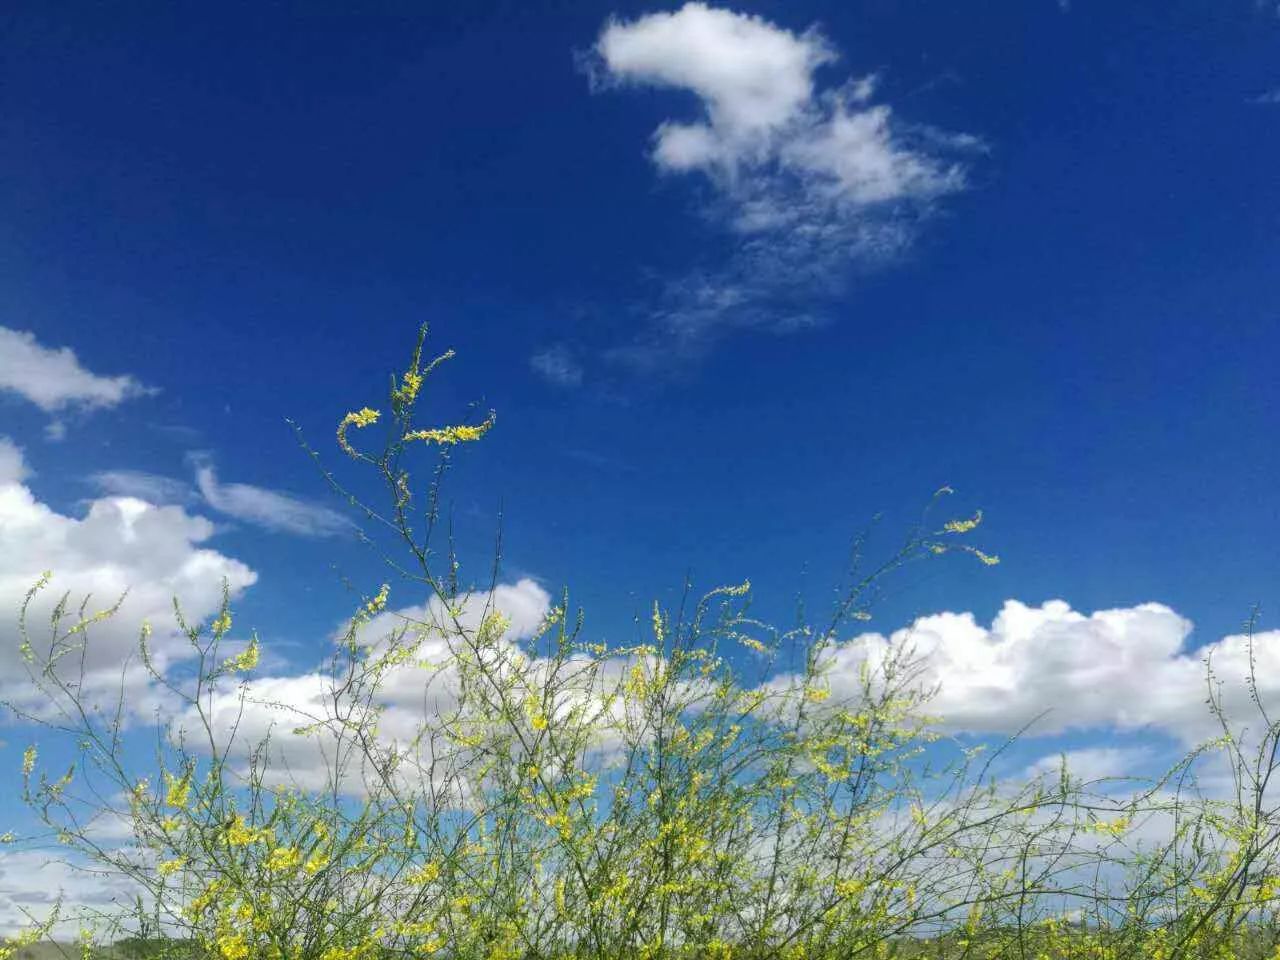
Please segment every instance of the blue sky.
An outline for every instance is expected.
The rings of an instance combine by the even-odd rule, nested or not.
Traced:
[[[434,345],[460,353],[431,383],[427,403],[451,420],[474,404],[498,410],[498,427],[460,459],[450,487],[469,569],[483,577],[497,509],[503,509],[507,580],[570,588],[597,638],[630,642],[651,598],[674,599],[687,571],[702,587],[751,577],[762,611],[786,619],[797,594],[820,606],[839,575],[849,537],[882,511],[885,546],[944,482],[956,515],[986,510],[980,543],[1004,561],[992,570],[956,557],[896,579],[868,628],[888,633],[927,613],[971,611],[984,629],[1011,598],[1033,608],[1058,598],[1084,615],[1158,602],[1194,624],[1183,650],[1220,641],[1277,585],[1277,353],[1280,349],[1280,17],[1273,5],[1244,0],[1107,3],[1002,0],[977,6],[878,1],[733,4],[724,8],[568,1],[552,4],[237,4],[50,11],[35,3],[8,7],[0,79],[0,417],[11,442],[7,480],[30,493],[26,526],[0,524],[6,590],[44,566],[31,525],[83,519],[94,500],[129,493],[159,509],[156,532],[181,558],[202,547],[245,569],[240,609],[294,670],[311,663],[350,604],[339,577],[375,584],[382,575],[324,508],[337,509],[283,421],[290,416],[322,450],[344,411],[377,400],[425,319]],[[67,561],[92,574],[122,527],[117,516]],[[1114,715],[1082,716],[1072,746],[1118,743]],[[177,582],[141,561],[112,575],[155,577],[156,596]],[[1178,740],[1187,728],[1150,714],[1132,724]],[[1165,618],[1156,648],[1183,629]]]

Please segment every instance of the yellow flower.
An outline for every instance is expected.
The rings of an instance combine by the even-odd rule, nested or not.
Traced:
[[[265,838],[269,831],[264,830],[256,830],[248,826],[242,816],[236,815],[226,828],[225,841],[228,845],[233,847],[246,846]]]
[[[402,386],[393,392],[394,399],[401,404],[411,404],[415,401],[424,379],[421,373],[416,370],[412,369],[403,373]]]
[[[301,861],[301,854],[296,846],[276,847],[270,853],[266,862],[266,867],[269,871],[278,872],[295,869]]]
[[[304,870],[309,874],[313,875],[321,870],[328,865],[329,861],[328,857],[321,853],[316,853],[310,857],[304,865]]]
[[[459,425],[413,431],[404,436],[404,442],[419,441],[431,442],[443,445],[450,445],[476,441],[483,437],[493,426],[496,421],[496,413],[491,410],[485,421],[478,425]]]
[[[531,726],[536,731],[542,731],[546,729],[548,725],[547,719],[541,708],[541,704],[535,696],[531,694],[525,699],[524,706],[525,712]]]
[[[973,530],[980,524],[983,518],[983,514],[981,510],[977,510],[972,518],[961,520],[953,520],[944,524],[943,530],[948,533],[957,534],[962,534]]]
[[[37,751],[34,745],[27,747],[23,755],[23,762],[22,769],[24,778],[29,778],[34,769],[37,758]]]
[[[1122,836],[1128,829],[1130,825],[1130,818],[1122,816],[1113,821],[1100,821],[1094,826],[1097,832],[1117,837]]]
[[[866,888],[866,883],[861,880],[852,878],[839,881],[834,885],[834,891],[837,897],[844,899],[856,897],[862,893]]]
[[[168,786],[165,801],[169,806],[184,808],[189,804],[190,774],[188,773],[179,778],[167,772],[163,775]]]
[[[260,656],[259,641],[255,634],[251,639],[249,645],[240,653],[225,660],[222,666],[224,670],[231,672],[238,672],[252,670],[258,665]]]
[[[426,885],[436,880],[440,874],[440,867],[435,863],[428,863],[407,875],[406,879],[408,883],[415,885]]]
[[[159,862],[157,865],[157,871],[160,876],[168,876],[179,871],[186,866],[187,860],[184,856],[173,859]]]
[[[546,826],[556,831],[563,840],[568,840],[572,834],[572,827],[570,819],[564,812],[557,812],[549,815],[545,815],[541,817]]]
[[[347,413],[340,423],[337,430],[337,440],[341,448],[353,458],[358,455],[347,439],[347,432],[349,427],[354,426],[358,429],[362,429],[377,422],[380,416],[379,411],[366,407],[361,410]]]
[[[243,935],[236,933],[227,933],[217,938],[217,947],[224,960],[244,960],[248,957],[249,951],[248,945]]]
[[[0,960],[8,960],[16,954],[20,949],[31,945],[42,939],[47,932],[47,928],[37,926],[21,933],[15,937],[7,938],[0,946]]]
[[[365,604],[364,613],[370,616],[375,615],[383,610],[387,603],[389,595],[389,584],[385,583],[381,586],[378,594]]]

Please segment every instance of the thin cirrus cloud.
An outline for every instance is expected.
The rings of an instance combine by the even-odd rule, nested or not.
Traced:
[[[788,333],[822,324],[821,305],[840,293],[854,267],[888,261],[908,247],[934,202],[965,187],[968,161],[984,147],[976,137],[900,121],[889,105],[874,102],[879,81],[873,75],[825,85],[819,82],[818,72],[837,63],[838,51],[815,27],[798,33],[757,17],[692,1],[675,11],[606,22],[586,63],[595,89],[646,87],[691,92],[699,105],[693,118],[668,118],[653,131],[650,159],[664,177],[697,177],[712,190],[708,214],[731,237],[733,250],[725,262],[699,267],[664,282],[656,303],[644,307],[647,318],[636,338],[607,351],[606,358],[646,370],[669,360],[695,359],[734,330],[751,329]]]
[[[114,407],[129,399],[154,393],[155,389],[144,385],[131,375],[104,376],[86,369],[73,350],[67,347],[55,348],[42,345],[33,333],[0,326],[0,391],[17,395],[32,403],[47,414],[56,415],[74,411],[84,411]],[[49,431],[53,437],[62,435],[61,421],[54,421]]]
[[[337,535],[352,530],[352,522],[337,511],[285,492],[243,483],[224,483],[219,478],[210,456],[206,453],[190,454],[194,472],[194,484],[168,476],[138,470],[120,469],[99,471],[89,476],[89,480],[103,495],[134,498],[155,504],[201,505],[230,518],[275,532],[314,537]],[[3,474],[3,451],[0,447],[0,474]]]
[[[222,483],[211,460],[207,455],[193,455],[196,487],[204,501],[213,509],[229,517],[272,531],[312,537],[326,537],[351,532],[354,525],[348,518],[329,508],[283,492],[243,483]]]
[[[561,387],[575,387],[582,384],[584,377],[584,369],[572,350],[567,345],[557,344],[540,350],[530,357],[530,367],[537,375],[550,384]]]
[[[196,492],[187,482],[164,476],[137,470],[118,469],[99,471],[91,474],[88,480],[104,494],[114,496],[130,496],[158,504],[189,504],[199,499]]]

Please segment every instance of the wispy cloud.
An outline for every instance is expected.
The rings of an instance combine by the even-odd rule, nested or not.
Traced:
[[[224,483],[219,480],[212,458],[208,453],[193,453],[188,456],[195,470],[195,483],[143,471],[124,469],[99,471],[90,475],[89,481],[105,496],[134,498],[151,504],[202,505],[228,517],[273,531],[316,537],[330,536],[349,531],[353,524],[340,513],[324,506],[284,492],[241,483]],[[3,447],[0,445],[0,474],[3,474]]]
[[[642,86],[685,90],[696,95],[700,112],[693,120],[665,119],[653,133],[651,159],[661,174],[698,176],[713,189],[707,214],[726,229],[735,247],[728,260],[667,281],[660,302],[635,340],[611,351],[612,358],[647,368],[664,359],[694,358],[734,329],[763,329],[782,334],[815,325],[825,301],[839,293],[854,266],[885,262],[907,247],[934,201],[965,187],[967,162],[983,146],[977,138],[898,121],[889,105],[874,103],[879,79],[871,75],[820,89],[814,74],[838,60],[837,51],[815,27],[798,34],[760,18],[694,2],[672,12],[607,22],[594,47],[589,69],[596,88]]]
[[[169,477],[136,470],[121,469],[96,472],[89,477],[90,482],[106,495],[135,497],[156,504],[189,504],[197,499],[196,491],[186,482]]]
[[[102,376],[87,370],[69,347],[51,348],[40,344],[33,333],[0,326],[0,391],[18,395],[50,414],[114,407],[127,399],[156,392],[130,375]],[[47,432],[52,439],[60,439],[65,430],[60,421],[53,421]]]
[[[571,348],[561,343],[539,350],[530,357],[530,367],[536,374],[549,383],[562,387],[575,387],[582,384],[584,377],[584,368]]]
[[[1262,93],[1249,99],[1249,103],[1260,105],[1280,105],[1280,87]]]
[[[205,502],[219,513],[268,530],[313,537],[332,536],[351,531],[354,524],[340,513],[310,501],[279,491],[242,483],[221,483],[211,460],[207,455],[193,455],[196,485]]]

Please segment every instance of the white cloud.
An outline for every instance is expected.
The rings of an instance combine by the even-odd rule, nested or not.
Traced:
[[[66,516],[38,500],[11,465],[0,487],[0,699],[10,700],[24,709],[42,710],[48,707],[22,678],[25,674],[18,647],[17,616],[23,598],[46,569],[54,578],[33,604],[28,618],[33,645],[48,647],[48,618],[56,600],[69,591],[73,612],[84,597],[90,594],[89,613],[107,608],[128,591],[117,615],[90,629],[84,663],[87,670],[86,692],[110,695],[124,682],[136,715],[145,715],[156,705],[145,673],[136,656],[139,626],[149,620],[155,632],[151,644],[160,667],[184,655],[185,645],[174,622],[173,599],[179,598],[190,621],[199,623],[218,609],[224,578],[234,597],[258,578],[247,565],[201,545],[215,532],[212,523],[177,506],[157,506],[135,497],[104,497],[92,500],[83,517]]]
[[[90,476],[89,481],[105,494],[138,498],[154,504],[172,504],[187,505],[202,502],[210,508],[229,517],[274,531],[319,537],[335,535],[352,530],[352,523],[339,512],[284,492],[241,483],[221,483],[210,458],[202,453],[191,456],[195,469],[195,486],[174,478],[142,471],[124,469],[99,471]]]
[[[563,387],[575,387],[582,384],[584,377],[583,367],[570,348],[564,345],[556,345],[538,351],[531,356],[530,363],[532,370],[549,383]]]
[[[196,458],[195,477],[199,492],[210,507],[230,517],[274,531],[316,537],[331,536],[350,531],[354,525],[347,518],[332,509],[286,493],[242,483],[220,483],[212,463],[205,457]]]
[[[742,206],[736,225],[746,233],[774,226],[776,217],[790,219],[791,213],[769,204],[798,194],[853,214],[860,208],[905,198],[928,199],[963,186],[962,170],[956,164],[943,162],[904,140],[893,127],[890,107],[869,105],[877,84],[872,76],[818,93],[814,78],[815,70],[838,59],[833,47],[813,28],[798,35],[761,18],[690,2],[674,13],[652,14],[631,22],[609,22],[595,46],[609,77],[620,83],[685,89],[699,97],[704,116],[694,123],[665,120],[654,133],[653,160],[667,172],[701,171]]]
[[[920,658],[917,683],[937,692],[925,709],[951,731],[985,735],[1011,735],[1029,724],[1032,737],[1073,731],[1160,733],[1190,746],[1219,732],[1206,707],[1204,656],[1211,656],[1229,718],[1240,724],[1254,721],[1247,683],[1249,661],[1243,636],[1228,636],[1197,650],[1185,649],[1192,625],[1168,607],[1153,603],[1081,615],[1059,600],[1036,607],[1009,600],[989,627],[979,625],[971,614],[939,613],[886,636],[868,632],[834,648],[824,661],[835,702],[859,695],[863,662],[877,665],[906,650]],[[302,720],[297,711],[315,718],[327,716],[331,681],[321,672],[254,679],[243,691],[228,684],[214,701],[220,729],[229,729],[238,718],[242,753],[271,729],[281,764],[280,780],[312,787],[323,786],[333,761],[331,743],[290,733]],[[388,673],[377,701],[386,710],[380,727],[388,741],[406,742],[425,721],[430,726],[456,706],[455,675],[446,665],[449,650],[442,637],[452,626],[436,602],[382,613],[366,626],[360,636],[376,650],[393,631],[406,628],[418,635],[417,659]],[[487,610],[499,609],[511,618],[506,644],[534,634],[550,606],[550,596],[534,581],[524,580],[464,599],[460,619],[465,629],[475,630]],[[1092,744],[1066,751],[1072,775],[1089,780],[1139,773],[1160,761],[1153,745]],[[1280,717],[1280,630],[1256,635],[1255,654],[1262,703]],[[1057,773],[1061,754],[1052,752],[1029,765],[1026,776]],[[794,681],[782,674],[767,682],[774,689]],[[621,659],[605,669],[609,677],[626,666]]]
[[[814,93],[813,74],[817,67],[835,60],[835,52],[814,29],[798,36],[760,18],[709,7],[701,3],[688,3],[676,12],[651,14],[630,22],[610,21],[602,32],[595,48],[611,77],[623,82],[692,90],[702,101],[707,117],[698,123],[664,122],[655,133],[654,158],[661,166],[677,170],[739,165],[762,159],[774,134],[794,123],[811,105]]]
[[[525,639],[532,635],[544,619],[551,606],[550,594],[537,581],[527,577],[510,584],[497,584],[491,592],[467,594],[449,613],[437,598],[426,604],[409,606],[384,612],[370,619],[361,632],[364,637],[379,641],[396,631],[409,627],[414,628],[428,636],[438,637],[444,631],[460,628],[470,633],[477,631],[488,614],[497,611],[509,620],[506,636],[510,639]],[[345,625],[335,638],[346,634]]]
[[[1033,720],[1032,734],[1052,734],[1082,729],[1157,730],[1191,744],[1214,734],[1216,726],[1205,704],[1207,692],[1204,658],[1210,657],[1227,712],[1241,723],[1255,718],[1248,691],[1249,658],[1245,636],[1227,636],[1194,651],[1186,648],[1193,625],[1168,607],[1155,603],[1081,614],[1059,599],[1034,607],[1010,599],[988,627],[980,625],[971,613],[943,613],[927,616],[887,636],[868,632],[834,648],[827,658],[834,693],[853,695],[863,661],[877,664],[906,649],[922,658],[920,684],[938,692],[928,707],[949,729],[977,733],[1014,733]],[[1262,704],[1280,715],[1280,630],[1255,635],[1254,654]]]
[[[0,938],[10,937],[30,929],[31,919],[42,921],[49,917],[57,900],[62,896],[64,905],[63,918],[53,929],[53,935],[64,942],[74,939],[78,934],[81,923],[78,916],[84,911],[112,911],[128,907],[141,890],[130,880],[103,870],[50,858],[47,853],[33,850],[0,850]]]
[[[460,628],[473,635],[488,612],[498,611],[510,620],[499,645],[512,652],[516,642],[533,635],[551,608],[551,596],[535,581],[525,578],[511,584],[499,584],[490,592],[468,594],[455,605],[456,617],[448,614],[439,600],[383,612],[361,627],[358,636],[374,655],[385,650],[390,635],[408,630],[415,646],[414,658],[385,672],[375,702],[381,710],[378,721],[380,742],[383,747],[410,742],[424,725],[433,728],[457,706],[457,673],[447,666],[450,648],[443,637]],[[243,684],[225,680],[209,698],[206,705],[212,728],[227,745],[229,756],[243,760],[270,734],[268,782],[311,790],[327,789],[340,766],[336,740],[323,730],[303,735],[296,729],[334,717],[334,679],[321,669],[300,674],[256,677]],[[343,771],[338,786],[347,793],[358,794],[363,788],[363,766],[357,761]],[[178,726],[197,730],[201,723],[190,709]],[[431,759],[429,742],[420,746],[418,757],[426,765]],[[346,624],[334,633],[333,640],[346,636]]]
[[[187,504],[196,499],[194,490],[185,482],[164,476],[141,471],[121,469],[94,472],[90,477],[90,482],[107,495],[135,497],[156,504]]]
[[[1259,105],[1275,105],[1280,104],[1280,87],[1267,91],[1250,99],[1248,102]]]
[[[25,461],[22,450],[10,438],[0,435],[0,487],[7,485],[21,483],[29,474],[29,469]]]
[[[653,133],[652,160],[664,174],[702,174],[714,189],[714,211],[738,237],[738,251],[726,266],[697,270],[673,283],[640,340],[611,352],[614,358],[647,367],[662,359],[696,356],[727,331],[740,327],[789,332],[814,324],[787,321],[813,313],[806,306],[837,291],[855,263],[884,261],[910,244],[918,222],[934,200],[965,187],[965,157],[982,146],[975,138],[899,122],[888,105],[872,103],[878,80],[871,76],[820,89],[815,74],[838,59],[834,47],[814,28],[798,34],[761,18],[692,2],[674,12],[606,23],[595,46],[595,71],[608,84],[682,89],[696,96],[700,114],[694,121],[667,119]]]
[[[1071,777],[1075,780],[1091,783],[1110,778],[1132,778],[1151,760],[1151,751],[1145,747],[1115,747],[1101,746],[1074,749],[1044,756],[1029,766],[1024,774],[1029,778],[1045,777],[1056,781],[1064,762]]]
[[[70,348],[49,348],[38,343],[33,333],[0,327],[0,390],[18,394],[49,414],[78,408],[89,409],[113,407],[127,399],[153,392],[130,375],[100,376],[85,369]]]

